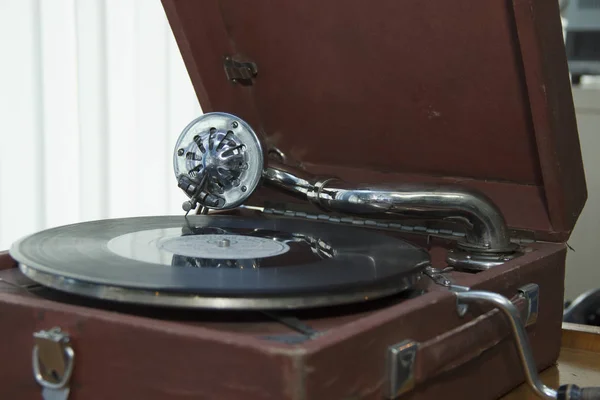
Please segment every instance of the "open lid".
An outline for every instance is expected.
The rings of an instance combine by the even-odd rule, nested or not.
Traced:
[[[203,110],[229,112],[247,120],[266,141],[318,173],[331,173],[354,182],[451,181],[482,190],[500,207],[511,229],[530,231],[538,240],[567,240],[587,198],[586,187],[557,1],[539,0],[372,1],[354,0],[263,1],[227,0],[161,0]]]

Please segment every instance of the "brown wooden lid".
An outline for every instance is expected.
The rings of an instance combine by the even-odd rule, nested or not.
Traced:
[[[500,206],[511,228],[533,231],[538,239],[567,240],[585,202],[587,195],[557,1],[542,0],[484,1],[475,0],[435,1],[361,0],[329,1],[162,0],[169,20],[203,110],[231,112],[248,121],[268,143],[299,160],[316,172],[329,172],[350,180],[398,182],[402,180],[445,181],[457,182],[483,190]],[[258,73],[248,81],[228,79],[224,65],[227,56],[239,62],[255,62]]]

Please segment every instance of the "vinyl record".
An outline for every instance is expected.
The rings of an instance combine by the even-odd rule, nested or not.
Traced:
[[[284,309],[334,305],[376,298],[404,291],[414,285],[430,262],[428,252],[406,242],[373,231],[332,224],[281,218],[249,218],[233,216],[166,216],[117,219],[87,222],[46,230],[24,238],[13,245],[10,252],[24,274],[41,284],[64,292],[120,302],[180,307],[230,309]]]

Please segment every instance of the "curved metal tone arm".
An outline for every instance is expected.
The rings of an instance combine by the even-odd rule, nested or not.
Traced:
[[[481,194],[461,187],[422,184],[418,185],[407,184],[395,186],[391,188],[370,186],[366,187],[359,187],[334,178],[320,178],[307,172],[271,161],[262,174],[266,182],[312,202],[323,208],[343,213],[363,215],[370,214],[391,214],[440,219],[453,219],[468,226],[466,242],[459,245],[467,250],[497,253],[510,252],[514,251],[505,221],[499,209],[487,198]]]

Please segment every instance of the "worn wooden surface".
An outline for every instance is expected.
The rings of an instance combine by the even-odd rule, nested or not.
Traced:
[[[600,386],[600,328],[566,323],[563,326],[562,348],[557,365],[543,371],[540,376],[543,382],[550,387],[555,388],[568,383],[577,385],[581,387],[594,386]],[[522,385],[500,400],[539,400],[526,385]]]
[[[600,354],[600,327],[568,323],[563,323],[562,347],[593,352]]]

